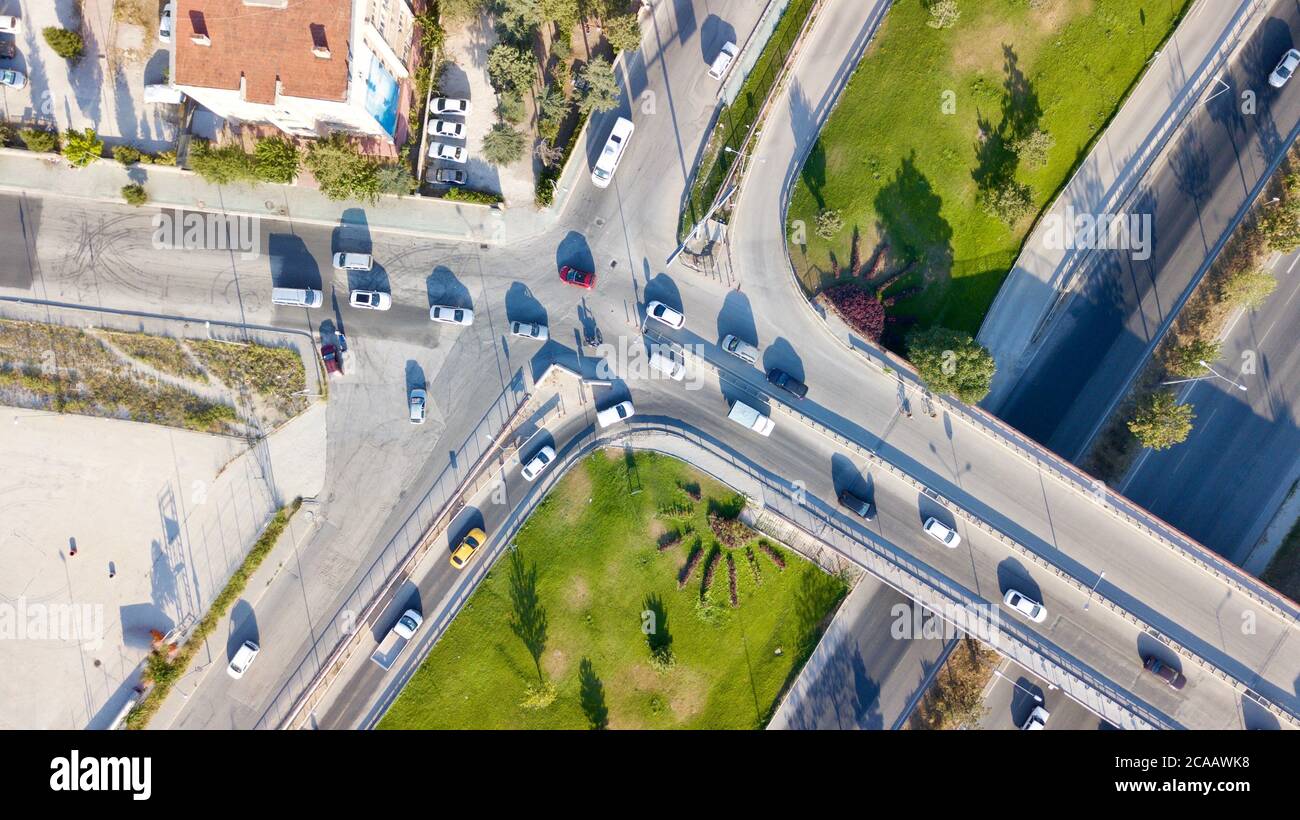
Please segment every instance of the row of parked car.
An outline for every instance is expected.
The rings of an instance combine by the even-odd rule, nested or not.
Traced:
[[[455,145],[440,140],[445,139],[465,140],[467,123],[450,117],[467,118],[470,112],[470,103],[468,99],[439,97],[431,100],[426,126],[429,134],[436,139],[430,140],[427,154],[429,159],[442,160],[463,164],[468,160],[467,148],[463,145]],[[426,181],[436,184],[463,185],[466,181],[466,174],[463,170],[447,168],[431,168],[426,174]]]

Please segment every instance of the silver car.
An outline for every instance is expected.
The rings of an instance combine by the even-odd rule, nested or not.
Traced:
[[[1283,56],[1269,78],[1270,85],[1276,88],[1280,88],[1284,86],[1294,73],[1296,69],[1300,64],[1300,51],[1293,48],[1288,50]]]
[[[1033,622],[1041,623],[1047,618],[1047,611],[1043,605],[1033,600],[1016,590],[1010,589],[1004,597],[1004,605],[1018,612]]]
[[[431,129],[434,135],[441,137],[448,137],[458,139],[464,138],[465,127],[463,123],[440,119],[434,119],[431,124]]]
[[[429,159],[437,159],[461,163],[467,162],[467,151],[465,147],[461,146],[453,146],[449,144],[434,141],[430,143],[428,154]]]
[[[542,341],[546,341],[549,338],[547,326],[542,324],[513,321],[510,325],[510,333],[514,336]]]
[[[471,309],[440,305],[430,307],[430,320],[435,322],[467,326],[473,324],[474,314]]]
[[[408,400],[408,413],[409,421],[413,424],[423,424],[426,417],[427,391],[421,388],[412,388],[409,393]]]
[[[12,69],[0,70],[0,85],[22,90],[27,84],[27,77],[22,73]]]
[[[521,469],[521,474],[526,480],[531,482],[553,462],[556,456],[556,452],[554,448],[548,445],[544,447],[526,464]]]

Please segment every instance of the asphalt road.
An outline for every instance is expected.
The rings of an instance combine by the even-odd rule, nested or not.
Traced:
[[[1289,0],[1277,0],[1269,16],[1245,43],[1221,78],[1226,87],[1214,83],[1121,209],[1129,214],[1150,215],[1150,259],[1127,248],[1095,251],[1084,262],[1082,283],[1068,299],[1031,362],[1005,400],[991,411],[1069,460],[1078,458],[1134,371],[1146,360],[1149,347],[1166,321],[1174,315],[1202,261],[1215,255],[1214,247],[1251,197],[1252,187],[1267,174],[1270,163],[1286,151],[1300,119],[1300,82],[1274,90],[1266,80],[1281,55],[1300,39],[1300,7]],[[1255,94],[1256,113],[1242,114],[1243,92]]]
[[[1045,729],[1070,731],[1115,728],[1031,673],[1009,661],[1003,661],[998,668],[998,673],[991,682],[985,697],[986,715],[977,728],[989,730],[1020,730],[1036,706],[1042,705],[1049,713]]]
[[[1167,451],[1145,451],[1119,488],[1129,497],[1234,562],[1243,564],[1300,473],[1300,393],[1295,386],[1300,379],[1300,350],[1295,343],[1300,334],[1300,251],[1277,258],[1271,267],[1279,282],[1271,298],[1260,309],[1242,313],[1226,334],[1221,360],[1212,364],[1224,377],[1248,388],[1243,392],[1223,379],[1211,378],[1181,386],[1181,400],[1192,403],[1198,418],[1187,441]]]

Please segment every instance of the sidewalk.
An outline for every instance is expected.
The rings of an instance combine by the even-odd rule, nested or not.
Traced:
[[[1165,146],[1227,58],[1261,21],[1268,6],[1263,0],[1198,0],[1183,20],[1050,209],[1032,231],[984,321],[977,338],[993,355],[998,367],[989,396],[980,404],[996,413],[1032,358],[1038,332],[1062,297],[1074,286],[1080,251],[1048,248],[1045,236],[1050,214],[1064,221],[1067,208],[1076,213],[1115,213]]]
[[[135,181],[144,185],[151,201],[147,207],[210,211],[331,226],[357,221],[356,211],[362,211],[371,230],[494,244],[507,244],[535,236],[549,229],[556,219],[555,211],[539,212],[532,208],[506,209],[413,196],[383,197],[375,204],[329,200],[317,190],[300,186],[267,184],[222,186],[209,183],[191,172],[176,167],[141,165],[126,167],[111,160],[100,160],[85,168],[74,168],[55,155],[0,148],[0,190],[123,203],[119,189]]]

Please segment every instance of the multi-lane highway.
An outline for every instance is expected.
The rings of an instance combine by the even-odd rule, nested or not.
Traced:
[[[205,666],[184,683],[188,698],[173,725],[186,728],[251,727],[267,718],[270,705],[304,684],[334,645],[324,639],[374,561],[444,469],[464,469],[454,453],[521,368],[526,379],[554,360],[592,368],[591,358],[578,359],[580,334],[594,324],[612,345],[640,343],[640,306],[658,298],[685,311],[686,328],[655,333],[698,350],[712,365],[698,391],[657,380],[628,380],[614,389],[629,391],[642,417],[701,435],[776,482],[799,482],[827,513],[846,474],[869,486],[881,514],[858,533],[944,576],[974,598],[996,605],[1009,583],[1034,592],[1051,613],[1043,625],[1015,624],[1177,725],[1222,728],[1267,725],[1270,719],[1230,684],[1178,656],[1146,627],[1178,642],[1274,703],[1300,713],[1300,645],[1292,606],[1279,614],[1161,541],[953,409],[904,414],[899,397],[920,401],[896,376],[871,366],[815,314],[794,285],[783,238],[786,188],[889,4],[832,0],[824,8],[755,146],[733,224],[730,252],[737,288],[662,263],[674,246],[678,204],[713,109],[717,89],[704,72],[731,29],[744,38],[761,10],[750,2],[656,4],[644,27],[643,51],[626,64],[624,108],[591,122],[583,159],[591,163],[616,113],[633,118],[638,128],[612,184],[601,192],[581,176],[552,232],[517,245],[476,247],[428,242],[350,227],[332,231],[264,221],[265,257],[247,261],[214,252],[169,257],[150,248],[147,217],[117,206],[7,197],[0,206],[30,229],[20,238],[5,238],[7,257],[27,261],[0,283],[0,294],[308,328],[327,340],[341,321],[353,351],[329,399],[329,482],[321,498],[323,524],[276,581],[251,599],[263,652],[256,668],[238,682]],[[327,263],[334,249],[373,252],[396,306],[389,313],[278,308],[268,304],[270,284],[323,284],[341,297],[350,282]],[[725,419],[725,400],[756,393],[769,408],[789,400],[769,389],[761,372],[717,349],[721,335],[736,333],[762,349],[759,366],[784,368],[811,385],[798,411],[812,423],[784,415],[770,438],[760,438]],[[316,717],[333,725],[363,725],[373,716],[372,699],[392,681],[376,679],[376,668],[342,684],[346,699]],[[473,579],[436,560],[427,579],[412,579],[427,614],[449,597],[462,599]],[[1141,670],[1141,657],[1152,653],[1184,667],[1190,681],[1182,692],[1170,691]],[[471,328],[433,328],[426,318],[430,303],[473,304],[478,318]],[[473,502],[452,525],[453,538],[474,514],[495,534],[517,507]],[[506,318],[546,319],[553,339],[544,347],[505,336]],[[405,391],[428,383],[435,412],[422,428],[405,421]],[[942,549],[919,528],[927,515],[945,516],[965,538],[956,550]],[[591,425],[589,406],[549,432],[561,448],[580,441]],[[559,283],[557,264],[574,264],[596,270],[599,285],[588,293]],[[969,522],[990,524],[1018,544],[1018,549]],[[863,451],[894,465],[900,474],[871,467]],[[523,500],[517,477],[507,477],[508,498]],[[953,508],[937,505],[917,484],[951,500]],[[210,660],[225,661],[216,643]]]

